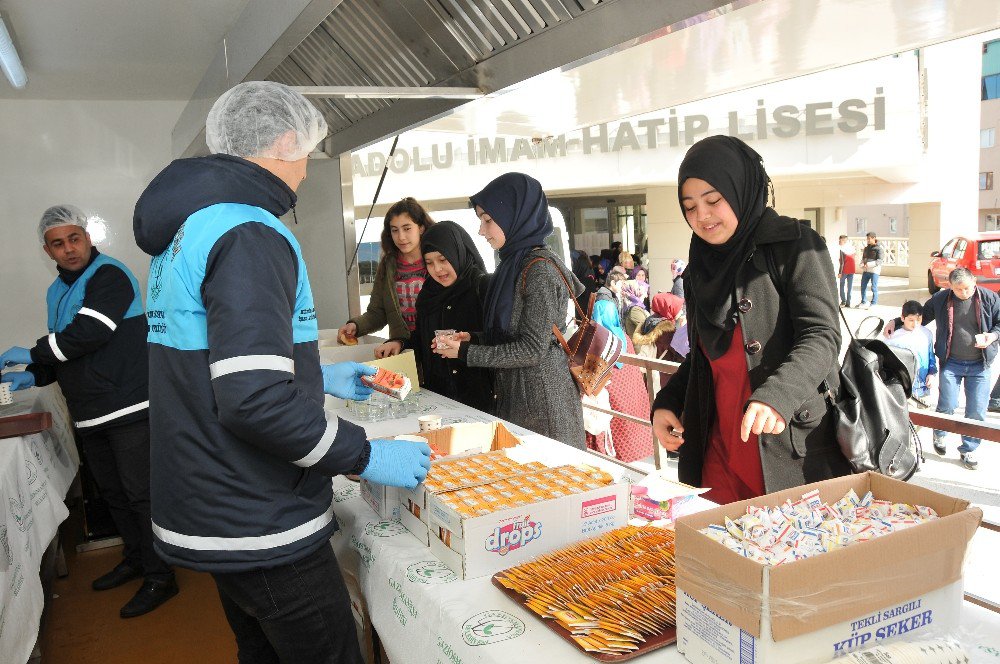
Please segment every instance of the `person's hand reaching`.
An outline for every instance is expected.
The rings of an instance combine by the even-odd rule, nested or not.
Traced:
[[[780,434],[786,427],[786,422],[772,407],[764,403],[751,401],[745,413],[741,428],[741,439],[746,443],[749,439],[750,433],[758,435],[763,434]]]

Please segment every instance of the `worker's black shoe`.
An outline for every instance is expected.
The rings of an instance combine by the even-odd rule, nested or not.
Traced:
[[[136,617],[147,613],[155,609],[179,592],[175,578],[172,575],[169,579],[160,581],[148,579],[144,581],[143,585],[135,595],[120,611],[120,617],[125,618]]]
[[[92,582],[92,589],[96,591],[108,590],[122,585],[143,575],[143,571],[132,566],[125,562],[118,564],[115,568]]]

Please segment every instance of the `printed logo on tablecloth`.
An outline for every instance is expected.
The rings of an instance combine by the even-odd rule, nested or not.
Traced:
[[[432,585],[448,583],[457,580],[457,575],[443,563],[437,560],[423,561],[412,564],[408,566],[406,575],[408,580],[412,582]]]
[[[14,559],[8,535],[8,530],[6,525],[2,525],[0,528],[0,547],[1,545],[7,562],[6,565],[7,570],[14,563]]]
[[[382,521],[378,522],[370,522],[365,525],[365,533],[373,536],[386,538],[398,535],[407,532],[405,528],[401,523],[394,521]]]
[[[43,461],[39,447],[39,442],[40,436],[37,435],[30,438],[30,448],[32,453],[36,460],[40,465],[44,465],[44,461]]]
[[[335,502],[344,502],[357,496],[359,492],[357,486],[352,485],[350,486],[342,487],[334,490],[333,494]]]
[[[30,462],[29,460],[25,459],[26,471],[28,484],[30,485],[34,484],[37,479],[38,474],[35,465]]]
[[[29,504],[26,508],[23,496],[19,488],[17,499],[10,497],[9,500],[10,512],[16,523],[19,531],[26,532],[31,526],[33,521],[32,516],[33,513]]]
[[[497,527],[485,540],[485,549],[503,556],[512,551],[520,548],[541,537],[542,533],[542,524],[531,520],[529,515],[515,517],[505,524]]]
[[[470,646],[481,646],[513,639],[518,637],[524,633],[525,627],[523,622],[511,614],[498,610],[488,610],[475,615],[466,621],[462,627],[463,640]]]

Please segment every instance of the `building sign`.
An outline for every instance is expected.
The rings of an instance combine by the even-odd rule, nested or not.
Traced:
[[[716,133],[726,133],[749,142],[837,134],[857,134],[870,127],[875,131],[886,130],[886,98],[882,87],[877,87],[871,100],[852,98],[796,104],[769,105],[758,98],[756,108],[724,111],[714,117],[701,113],[679,114],[674,107],[663,114],[585,127],[580,130],[546,138],[504,137],[470,137],[463,142],[447,141],[408,148],[398,147],[389,164],[390,171],[399,174],[481,165],[514,164],[521,162],[559,159],[569,156],[643,151],[689,146],[701,138]],[[378,177],[386,165],[387,153],[372,149],[366,153],[351,155],[354,177]]]

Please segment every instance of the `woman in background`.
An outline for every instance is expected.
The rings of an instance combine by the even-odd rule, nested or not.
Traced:
[[[338,330],[338,338],[354,338],[375,332],[389,325],[389,340],[375,347],[375,357],[380,358],[399,354],[405,347],[416,347],[411,339],[416,327],[416,300],[427,276],[420,244],[422,234],[435,223],[420,203],[408,196],[391,206],[385,215],[381,241],[382,256],[376,270],[369,303],[366,313],[349,321]]]
[[[416,304],[417,338],[428,341],[418,345],[415,350],[421,362],[424,387],[486,413],[495,412],[492,373],[487,369],[470,367],[458,360],[445,358],[433,352],[432,346],[436,331],[449,329],[480,332],[483,326],[483,300],[490,278],[485,271],[485,265],[471,237],[454,221],[440,221],[427,230],[422,237],[422,248],[429,277],[419,294]]]
[[[631,462],[649,457],[653,454],[652,441],[647,426],[615,416],[610,422],[610,442],[606,438],[606,434],[588,434],[588,446],[592,449],[615,457],[624,462]],[[612,377],[606,388],[611,409],[641,418],[648,417],[649,407],[648,394],[642,372],[638,366],[618,362],[612,372]],[[623,341],[623,351],[634,355],[635,349],[631,340],[622,328],[618,311],[613,302],[602,299],[595,302],[593,320],[607,328]]]
[[[498,416],[525,428],[581,449],[586,446],[580,393],[570,373],[566,356],[553,333],[553,324],[563,332],[567,322],[567,300],[583,292],[583,287],[557,256],[544,245],[553,228],[546,197],[538,181],[522,173],[508,173],[497,178],[470,199],[481,221],[479,232],[499,255],[500,260],[485,297],[484,333],[474,337],[465,331],[451,337],[436,337],[435,353],[450,358],[460,358],[470,367],[491,368],[494,372]]]
[[[684,283],[683,274],[688,264],[683,259],[677,258],[671,262],[672,286],[670,293],[682,299],[685,299],[684,288]]]
[[[581,250],[572,251],[572,272],[583,285],[585,290],[576,299],[580,309],[585,314],[587,313],[591,294],[596,293],[600,287],[597,281],[594,277],[594,270],[591,261],[585,252]]]

